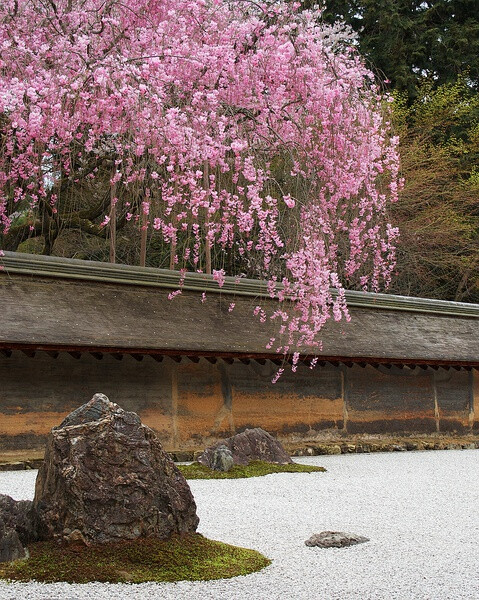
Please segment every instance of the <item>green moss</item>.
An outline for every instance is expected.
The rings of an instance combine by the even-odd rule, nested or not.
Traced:
[[[228,472],[216,471],[197,462],[187,465],[179,465],[178,467],[184,475],[186,479],[231,479],[257,477],[275,473],[299,473],[322,472],[327,470],[322,467],[318,467],[293,463],[289,464],[276,464],[260,461],[251,461],[247,466],[235,465]]]
[[[246,575],[260,570],[269,565],[271,561],[256,551],[209,540],[199,534],[179,535],[166,540],[149,538],[113,544],[107,544],[91,546],[75,545],[64,546],[52,541],[35,543],[29,546],[30,557],[25,560],[0,564],[0,578],[11,580],[25,581],[85,583],[93,581],[116,583],[169,582],[184,580],[208,580]]]

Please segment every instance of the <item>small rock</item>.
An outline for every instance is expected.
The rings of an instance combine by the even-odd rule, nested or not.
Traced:
[[[405,446],[407,451],[413,451],[418,450],[419,446],[419,444],[414,442],[406,442]]]
[[[337,548],[355,545],[369,541],[369,538],[353,534],[350,534],[342,532],[325,531],[317,534],[312,535],[309,539],[305,541],[305,546],[328,548],[333,547]]]
[[[341,454],[341,448],[339,445],[335,444],[331,445],[329,444],[325,444],[316,447],[317,453],[317,454],[322,455],[334,455]]]
[[[305,452],[305,448],[298,448],[293,451],[292,455],[296,457],[301,457],[306,455]],[[201,455],[202,454],[198,455],[201,456]]]
[[[67,529],[65,530],[64,530],[64,534],[63,538],[66,542],[71,543],[78,542],[88,547],[88,543],[82,533],[79,529],[75,529],[72,531]],[[71,531],[70,532],[66,534],[65,534],[65,531]]]
[[[233,456],[231,451],[228,447],[224,445],[220,445],[214,450],[212,462],[212,467],[214,470],[226,472],[230,470],[234,466],[234,461]]]
[[[280,443],[267,432],[260,428],[247,429],[243,432],[221,441],[205,450],[197,459],[203,465],[213,468],[213,458],[215,450],[221,445],[226,446],[232,453],[234,464],[246,465],[253,461],[262,461],[280,464],[288,464],[292,463],[291,457],[286,452]]]

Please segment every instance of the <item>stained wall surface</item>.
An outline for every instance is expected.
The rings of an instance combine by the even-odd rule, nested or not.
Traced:
[[[253,360],[247,363],[236,360],[230,364],[220,359],[214,364],[204,358],[195,363],[184,357],[180,362],[165,357],[160,363],[145,355],[140,361],[126,354],[119,360],[106,353],[100,361],[86,352],[78,359],[65,352],[54,358],[44,352],[37,352],[32,359],[20,351],[13,351],[10,357],[0,357],[0,449],[31,448],[42,445],[50,428],[58,424],[66,414],[91,398],[94,393],[102,392],[125,409],[138,412],[145,423],[155,429],[168,450],[200,449],[217,439],[249,427],[263,427],[287,443],[327,436],[333,438],[344,434],[467,432],[475,427],[475,407],[479,401],[479,384],[474,371],[467,370],[373,366],[334,366],[328,363],[313,370],[302,364],[294,374],[287,370],[275,385],[271,380],[278,367],[268,360],[261,364]]]

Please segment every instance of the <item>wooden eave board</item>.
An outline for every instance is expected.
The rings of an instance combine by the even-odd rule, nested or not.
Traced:
[[[15,345],[123,349],[188,353],[235,354],[242,355],[257,354],[261,355],[276,354],[277,343],[268,351],[266,344],[275,331],[275,325],[268,321],[262,323],[252,313],[260,299],[253,295],[237,295],[232,292],[208,293],[203,304],[200,291],[185,289],[171,301],[166,298],[172,289],[158,287],[12,273],[3,273],[0,277],[0,299],[3,307],[0,322],[0,346],[5,347]],[[455,362],[476,364],[478,357],[479,318],[474,317],[354,306],[350,306],[351,322],[329,322],[322,332],[323,347],[321,352],[310,348],[298,349],[304,354],[384,360]],[[263,299],[262,303],[271,309],[276,301]],[[236,303],[234,311],[229,313],[230,302]]]

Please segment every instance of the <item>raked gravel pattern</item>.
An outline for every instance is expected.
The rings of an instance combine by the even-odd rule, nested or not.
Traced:
[[[199,531],[207,537],[259,550],[273,560],[272,565],[260,572],[244,577],[208,582],[181,582],[174,584],[113,585],[96,583],[82,585],[29,583],[23,584],[0,582],[0,600],[79,600],[144,599],[290,600],[475,600],[479,599],[479,450],[414,452],[328,456],[301,458],[298,462],[326,466],[328,473],[296,474],[279,474],[253,479],[190,482],[197,503],[200,520]],[[325,530],[338,530],[366,536],[371,542],[348,548],[326,549],[305,547],[304,542],[312,534]],[[35,471],[0,472],[0,492],[21,499],[33,498]]]

